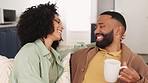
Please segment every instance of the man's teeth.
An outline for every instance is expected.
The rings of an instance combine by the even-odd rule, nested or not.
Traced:
[[[101,35],[99,36],[97,36],[97,40],[101,41],[102,39],[103,41],[103,36]]]
[[[98,35],[97,39],[101,39],[103,37],[99,36]]]

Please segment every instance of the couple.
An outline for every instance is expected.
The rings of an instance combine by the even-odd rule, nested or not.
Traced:
[[[17,25],[18,34],[21,42],[22,47],[16,56],[14,62],[12,72],[10,78],[10,83],[70,83],[70,78],[72,83],[106,83],[103,76],[104,57],[116,59],[122,62],[122,66],[123,65],[129,66],[127,69],[123,69],[120,73],[121,77],[119,78],[117,82],[121,82],[142,83],[148,83],[148,68],[142,58],[130,51],[130,49],[125,45],[121,43],[122,38],[126,30],[126,24],[124,19],[120,13],[108,11],[101,14],[98,19],[96,24],[96,28],[94,33],[96,37],[96,45],[89,48],[76,50],[77,49],[68,49],[62,52],[57,52],[55,47],[53,47],[53,43],[57,45],[59,40],[61,40],[61,35],[63,28],[62,23],[56,10],[57,10],[55,4],[45,3],[47,4],[41,4],[27,9],[20,17],[19,21]],[[71,55],[70,64],[70,71],[69,68],[69,60],[71,51],[75,52]],[[67,66],[63,67],[63,64]]]

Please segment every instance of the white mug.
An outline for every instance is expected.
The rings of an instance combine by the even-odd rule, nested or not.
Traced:
[[[106,59],[104,65],[104,77],[106,81],[112,83],[116,82],[117,78],[118,80],[119,74],[120,69],[125,68],[127,68],[127,66],[121,66],[121,62],[117,60],[113,59]]]

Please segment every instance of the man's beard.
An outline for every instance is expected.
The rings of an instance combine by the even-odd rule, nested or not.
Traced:
[[[100,48],[104,48],[110,45],[113,41],[113,30],[111,31],[110,32],[105,34],[101,33],[96,34],[96,46]],[[104,38],[100,41],[97,41],[97,35],[102,35],[103,37]]]

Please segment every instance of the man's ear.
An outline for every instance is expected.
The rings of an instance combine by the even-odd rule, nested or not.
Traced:
[[[121,37],[121,41],[124,40],[126,35],[124,33]]]
[[[116,26],[115,35],[117,35],[121,37],[120,41],[121,39],[121,41],[125,39],[124,29],[123,26],[118,26],[117,28]]]
[[[123,34],[123,27],[121,26],[117,26],[115,29],[115,35],[119,35]]]

